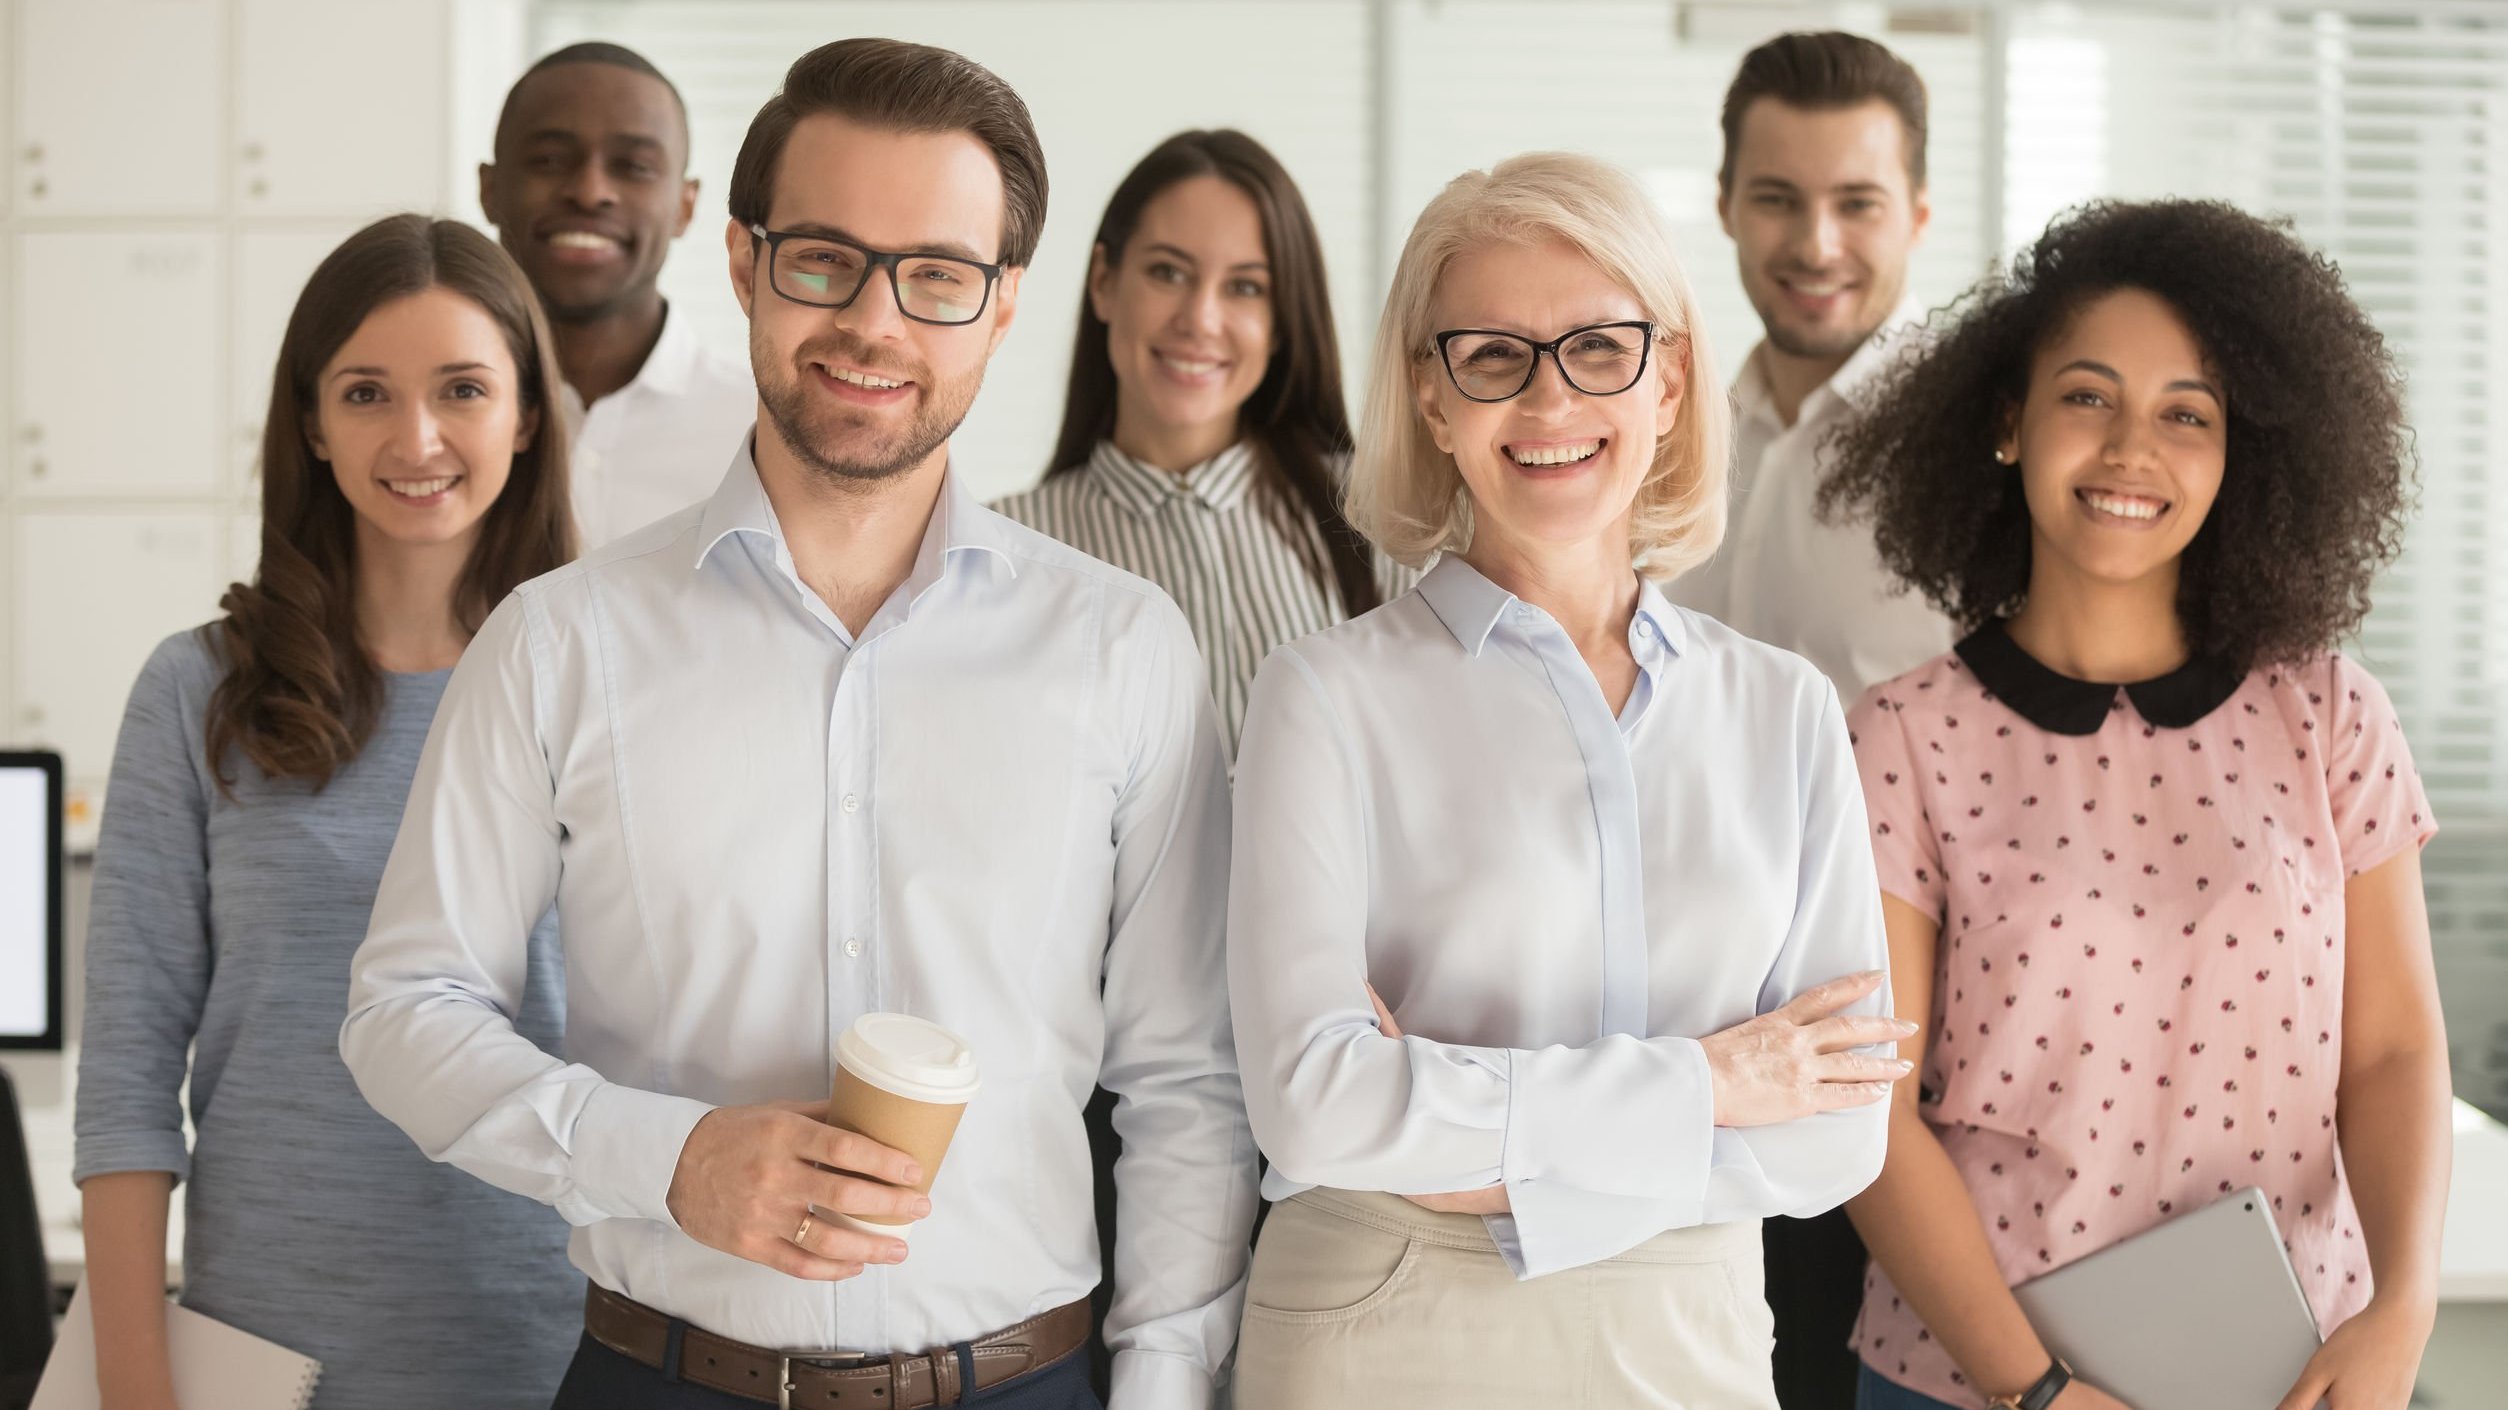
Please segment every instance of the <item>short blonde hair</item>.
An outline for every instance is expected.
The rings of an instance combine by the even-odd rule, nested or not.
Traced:
[[[1417,569],[1434,553],[1467,549],[1472,533],[1471,498],[1451,457],[1436,446],[1419,411],[1413,377],[1432,352],[1435,289],[1451,261],[1468,250],[1493,244],[1565,240],[1623,283],[1666,337],[1686,352],[1687,386],[1676,424],[1658,443],[1653,464],[1636,492],[1631,523],[1632,560],[1650,578],[1667,580],[1713,556],[1725,532],[1730,406],[1705,343],[1700,312],[1662,216],[1635,178],[1607,162],[1568,153],[1532,153],[1454,179],[1424,210],[1404,245],[1379,324],[1346,495],[1348,521],[1392,558]]]

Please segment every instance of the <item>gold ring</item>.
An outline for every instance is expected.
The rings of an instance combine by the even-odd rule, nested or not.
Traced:
[[[815,1213],[806,1213],[796,1233],[792,1236],[791,1241],[797,1245],[807,1247],[807,1239],[812,1230],[815,1219]]]

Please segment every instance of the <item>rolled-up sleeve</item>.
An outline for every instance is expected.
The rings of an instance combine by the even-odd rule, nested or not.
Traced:
[[[525,987],[530,932],[554,901],[560,872],[560,835],[534,643],[533,604],[526,589],[509,597],[488,619],[454,671],[428,738],[364,944],[355,957],[340,1052],[368,1103],[404,1130],[429,1157],[553,1206],[574,1225],[621,1217],[670,1223],[667,1193],[686,1135],[710,1108],[705,1103],[613,1084],[589,1068],[550,1056],[513,1027]]]
[[[1233,1344],[1242,1303],[1248,1243],[1256,1203],[1254,1150],[1237,1073],[1227,1001],[1223,932],[1228,875],[1229,787],[1224,748],[1187,626],[1164,602],[1140,637],[1141,667],[1129,699],[1130,779],[1114,813],[1114,897],[1104,983],[1107,1041],[1101,1083],[1118,1098],[1113,1120],[1124,1146],[1116,1168],[1118,1241],[1105,1339],[1113,1355],[1112,1408],[1210,1405],[1215,1374]]]
[[[203,752],[203,721],[213,676],[207,645],[188,632],[159,646],[134,684],[113,757],[94,873],[85,955],[86,991],[76,1097],[74,1180],[127,1171],[164,1171],[186,1179],[190,1169],[179,1096],[208,995],[212,966],[207,830],[212,779]]]

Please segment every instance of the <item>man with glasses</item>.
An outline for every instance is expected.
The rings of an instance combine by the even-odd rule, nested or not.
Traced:
[[[448,689],[356,970],[341,1050],[370,1100],[434,1156],[554,1205],[577,1226],[571,1255],[591,1279],[586,1328],[560,1407],[716,1407],[753,1403],[892,1410],[967,1402],[1025,1410],[1087,1406],[1088,1293],[1100,1276],[1082,1106],[1099,1083],[1118,1095],[1123,1220],[1108,1327],[1115,1407],[1204,1406],[1235,1334],[1254,1200],[1252,1155],[1224,995],[1227,767],[1187,623],[1157,589],[981,508],[950,463],[949,444],[1011,319],[1045,211],[1046,171],[1025,106],[994,74],[950,52],[885,40],[847,40],[804,55],[753,123],[733,174],[727,246],[764,414],[713,497],[519,591],[485,624]],[[927,1018],[969,1042],[981,1079],[927,1199],[908,1155],[822,1124],[834,1038],[873,1011]],[[569,948],[568,1058],[550,1060],[511,1032],[524,935],[553,901]]]
[[[478,169],[482,210],[539,295],[548,314],[562,380],[555,399],[569,429],[573,504],[583,546],[595,548],[705,496],[755,415],[755,388],[741,365],[702,346],[686,315],[672,309],[657,288],[664,259],[695,213],[699,182],[686,174],[690,142],[685,107],[675,86],[643,56],[616,44],[588,42],[562,48],[538,60],[509,90],[495,133],[495,159]]]
[[[1725,99],[1718,214],[1734,241],[1742,282],[1766,332],[1736,375],[1732,504],[1726,539],[1715,558],[1676,581],[1668,595],[1761,640],[1798,652],[1829,676],[1842,703],[1851,706],[1866,689],[1948,650],[1955,638],[1950,623],[1888,575],[1864,526],[1821,522],[1815,511],[1822,441],[1846,419],[1921,316],[1906,290],[1909,259],[1930,221],[1925,176],[1927,105],[1923,81],[1904,60],[1871,39],[1829,31],[1781,35],[1746,54]],[[1854,1401],[1858,1360],[1848,1344],[1862,1296],[1864,1251],[1842,1209],[1810,1220],[1770,1219],[1765,1226],[1769,1301],[1776,1317],[1776,1387],[1786,1410],[1843,1410]]]

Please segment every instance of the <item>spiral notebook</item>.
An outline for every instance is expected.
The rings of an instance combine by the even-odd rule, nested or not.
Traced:
[[[176,1397],[183,1410],[307,1410],[322,1370],[319,1362],[171,1302],[167,1304],[167,1328]],[[29,1410],[98,1410],[100,1403],[92,1321],[83,1281],[74,1297]]]

